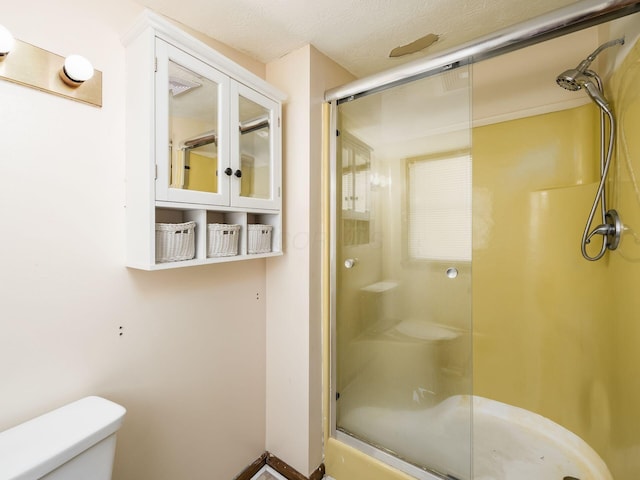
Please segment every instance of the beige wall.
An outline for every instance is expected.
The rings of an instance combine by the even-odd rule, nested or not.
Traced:
[[[0,202],[2,206],[0,290],[0,430],[88,394],[101,395],[124,405],[129,410],[119,437],[114,478],[120,480],[230,479],[265,450],[265,262],[260,260],[145,273],[124,268],[125,60],[119,35],[132,24],[141,7],[129,1],[81,2],[70,0],[26,0],[3,10],[1,22],[20,39],[59,54],[79,53],[88,57],[103,74],[103,108],[95,108],[6,82],[0,82],[2,138]]]
[[[324,91],[353,79],[349,74],[311,46],[305,46],[267,65],[267,80],[287,93],[289,97],[284,107],[283,172],[286,188],[283,201],[284,223],[284,256],[267,260],[268,302],[267,309],[267,449],[306,475],[319,466],[322,461],[322,363],[321,340],[321,217],[321,106]]]

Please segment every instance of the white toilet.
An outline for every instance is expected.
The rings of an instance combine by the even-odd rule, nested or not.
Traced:
[[[90,396],[69,404],[0,433],[0,479],[5,480],[110,480],[115,451],[116,433],[122,423],[126,411],[122,406],[100,397]]]

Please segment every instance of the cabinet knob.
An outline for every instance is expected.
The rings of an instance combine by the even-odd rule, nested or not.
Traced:
[[[241,170],[236,170],[234,173],[234,174],[237,178],[241,178],[242,174]]]
[[[229,167],[227,167],[224,171],[224,172],[227,176],[231,176],[233,172],[233,170]]]

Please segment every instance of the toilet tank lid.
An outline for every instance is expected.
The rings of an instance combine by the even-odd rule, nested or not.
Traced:
[[[73,458],[115,432],[120,428],[126,410],[118,404],[97,396],[89,396],[59,408],[0,433],[0,479],[25,479],[38,478]]]

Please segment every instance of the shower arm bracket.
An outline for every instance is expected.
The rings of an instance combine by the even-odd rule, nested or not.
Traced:
[[[620,219],[620,217],[616,210],[612,209],[607,211],[605,217],[605,223],[597,227],[588,235],[585,243],[590,243],[592,237],[597,234],[603,235],[606,247],[610,250],[615,250],[619,245],[623,229],[623,225]]]

